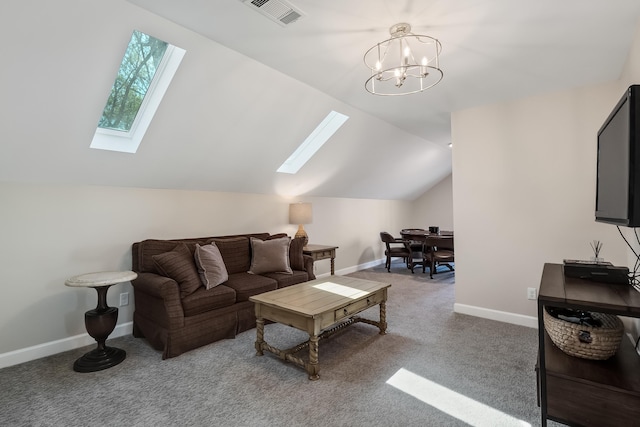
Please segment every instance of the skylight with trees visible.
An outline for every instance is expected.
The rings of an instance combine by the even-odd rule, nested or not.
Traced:
[[[132,35],[93,138],[91,148],[135,153],[186,51],[142,32],[135,30]]]

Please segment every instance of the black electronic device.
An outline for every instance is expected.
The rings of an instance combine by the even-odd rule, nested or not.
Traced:
[[[608,262],[594,262],[574,260],[564,260],[563,270],[564,276],[589,280],[606,283],[630,285],[629,270],[627,267],[622,267],[614,266]]]
[[[626,91],[597,133],[597,175],[595,217],[596,221],[622,226],[635,227],[640,226],[640,85],[632,85]]]
[[[544,308],[551,316],[571,323],[583,325],[591,327],[602,327],[602,321],[591,314],[590,312],[577,309],[566,308],[550,307],[548,306]]]

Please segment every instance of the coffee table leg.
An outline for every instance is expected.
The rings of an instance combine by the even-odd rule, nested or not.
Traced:
[[[385,302],[384,300],[380,302],[380,326],[379,324],[380,333],[378,334],[385,335],[386,333],[387,324],[386,319],[386,300]]]
[[[319,378],[318,351],[318,345],[319,337],[316,335],[311,335],[309,341],[309,362],[306,367],[307,367],[308,376],[309,380],[318,380]]]
[[[264,331],[264,319],[262,318],[257,318],[256,320],[256,324],[257,338],[255,343],[256,353],[259,357],[263,355]]]

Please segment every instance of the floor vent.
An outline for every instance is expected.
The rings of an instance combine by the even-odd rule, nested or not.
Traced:
[[[296,21],[304,15],[300,10],[295,8],[290,4],[283,0],[242,0],[245,5],[267,17],[273,21],[284,27]]]

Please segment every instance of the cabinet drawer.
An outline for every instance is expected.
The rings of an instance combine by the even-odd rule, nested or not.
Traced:
[[[574,423],[578,425],[607,427],[628,426],[637,425],[640,417],[640,397],[635,393],[600,384],[588,383],[584,381],[569,379],[553,375],[547,375],[547,404],[548,416],[569,424]]]
[[[325,251],[319,251],[310,253],[311,256],[316,260],[320,260],[330,258],[332,257],[333,253],[330,249]]]
[[[382,298],[380,294],[375,294],[368,297],[354,302],[350,304],[334,311],[335,321],[352,316],[366,309],[376,305],[380,303]]]

